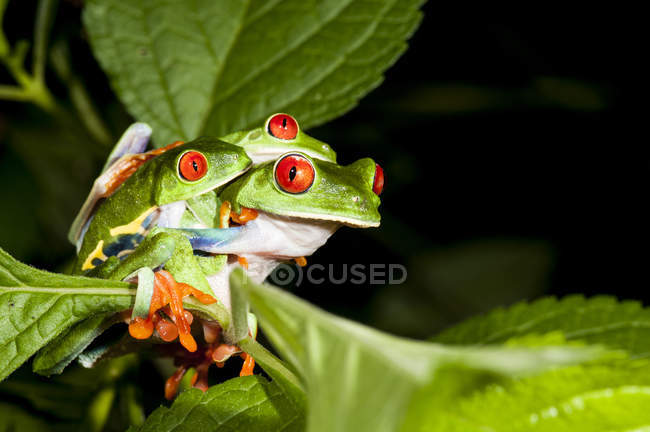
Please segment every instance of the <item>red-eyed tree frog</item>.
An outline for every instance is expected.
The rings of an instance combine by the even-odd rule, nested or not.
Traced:
[[[151,127],[143,123],[135,123],[125,131],[109,156],[100,176],[96,180],[82,208],[71,226],[68,238],[79,249],[84,230],[100,200],[109,196],[134,172],[145,162],[182,143],[178,141],[160,149],[144,152],[152,133]],[[269,117],[261,127],[246,131],[235,132],[219,139],[221,140],[242,147],[255,164],[274,159],[289,151],[299,151],[316,158],[336,163],[336,154],[329,145],[311,137],[301,131],[297,121],[288,114],[278,113]]]
[[[255,165],[266,161],[275,160],[281,155],[290,151],[298,151],[315,158],[336,163],[336,154],[329,145],[310,136],[301,131],[297,121],[292,116],[282,113],[271,115],[262,126],[252,130],[236,132],[220,138],[221,140],[244,147],[247,153]]]
[[[363,228],[380,226],[380,215],[378,210],[384,179],[383,169],[371,159],[365,158],[347,166],[342,166],[310,157],[304,153],[290,152],[273,161],[262,164],[254,168],[223,189],[218,198],[222,203],[222,228],[230,225],[227,219],[223,223],[223,212],[240,226],[229,227],[229,231],[236,230],[236,234],[223,235],[223,229],[182,229],[194,249],[216,254],[235,255],[239,260],[230,259],[228,264],[245,263],[248,268],[248,276],[260,283],[281,262],[294,259],[299,263],[304,263],[304,257],[313,254],[342,225]],[[217,276],[208,278],[212,289],[223,301],[228,302],[227,272],[220,272]]]
[[[71,241],[77,244],[78,256],[72,272],[122,280],[141,267],[165,269],[157,272],[155,278],[157,288],[149,310],[155,311],[169,304],[175,324],[155,319],[159,315],[150,313],[146,323],[136,317],[130,329],[135,337],[147,338],[155,328],[162,340],[172,340],[179,334],[182,344],[191,351],[196,349],[182,306],[182,297],[192,293],[204,302],[213,302],[211,286],[204,276],[216,274],[225,262],[226,256],[203,257],[194,255],[186,236],[171,232],[159,232],[157,228],[193,227],[183,215],[188,214],[195,218],[218,213],[215,189],[244,172],[251,165],[247,153],[257,162],[271,159],[288,150],[300,150],[322,160],[335,161],[336,155],[329,146],[301,132],[295,119],[285,114],[277,114],[270,117],[261,128],[233,134],[223,138],[234,145],[212,138],[201,138],[186,144],[176,142],[164,148],[143,153],[152,130],[145,124],[137,123],[127,130],[111,155],[70,232]],[[229,315],[226,307],[219,322],[221,328],[227,328]],[[213,217],[201,226],[214,227],[217,220]],[[225,236],[232,235],[227,231],[219,231]]]

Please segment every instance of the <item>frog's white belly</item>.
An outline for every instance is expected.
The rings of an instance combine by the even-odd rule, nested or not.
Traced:
[[[178,201],[163,205],[158,208],[159,214],[157,221],[157,226],[161,228],[179,228],[181,219],[187,207],[186,201]]]
[[[240,234],[234,239],[207,251],[223,254],[232,254],[245,257],[260,257],[280,261],[313,254],[319,248],[324,244],[327,240],[342,224],[332,221],[320,221],[295,217],[286,217],[274,215],[260,211],[258,217],[242,226]]]
[[[242,228],[241,234],[227,244],[216,247],[208,252],[229,254],[227,267],[218,273],[207,277],[208,281],[216,296],[230,309],[230,291],[228,279],[230,273],[233,268],[239,265],[237,257],[245,257],[248,263],[247,276],[257,283],[263,282],[276,266],[284,261],[294,258],[311,255],[326,242],[329,237],[342,225],[331,221],[317,221],[292,217],[285,217],[259,212],[258,218],[246,223]]]

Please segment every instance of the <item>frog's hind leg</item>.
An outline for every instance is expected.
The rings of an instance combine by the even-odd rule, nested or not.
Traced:
[[[244,352],[237,345],[229,345],[221,341],[222,333],[221,327],[216,322],[208,321],[202,321],[206,344],[199,346],[196,352],[189,352],[185,350],[177,350],[172,352],[177,370],[167,380],[165,386],[165,396],[169,401],[175,397],[180,383],[187,371],[194,369],[194,374],[191,379],[192,387],[206,391],[209,385],[208,380],[209,368],[214,364],[221,369],[228,359],[239,354],[245,360],[239,376],[252,376],[255,364],[253,357]],[[255,328],[252,333],[257,333]]]

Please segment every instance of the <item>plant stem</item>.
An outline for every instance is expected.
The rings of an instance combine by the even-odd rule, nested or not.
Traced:
[[[30,101],[30,96],[25,92],[23,88],[16,86],[0,85],[0,99],[12,100],[17,101]]]
[[[56,9],[57,0],[40,0],[38,5],[35,26],[35,30],[33,56],[32,75],[36,81],[44,82],[44,74],[46,55],[46,51],[50,32],[54,19],[54,13]]]

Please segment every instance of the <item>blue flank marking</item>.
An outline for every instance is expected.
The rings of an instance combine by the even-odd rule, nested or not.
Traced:
[[[141,234],[129,234],[118,236],[116,240],[108,245],[104,247],[103,253],[108,257],[118,255],[121,251],[126,250],[133,250],[141,243],[144,238]]]
[[[135,250],[144,239],[144,236],[140,233],[134,233],[132,234],[124,234],[120,235],[111,243],[105,246],[102,252],[108,257],[117,255],[124,250]],[[142,223],[141,225],[145,231],[148,230],[153,221],[156,212],[152,212]],[[102,260],[97,259],[101,265]],[[121,259],[126,258],[125,254]]]
[[[177,231],[181,232],[189,239],[193,249],[198,250],[208,250],[228,243],[234,239],[240,234],[243,227],[241,225],[236,227],[226,228],[222,229],[218,228],[196,229],[178,229]]]

